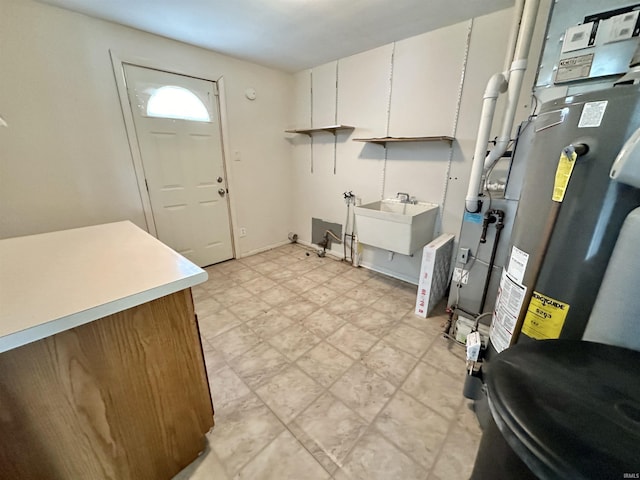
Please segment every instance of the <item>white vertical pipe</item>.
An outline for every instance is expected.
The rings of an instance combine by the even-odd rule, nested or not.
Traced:
[[[527,0],[521,23],[513,62],[510,69],[507,107],[504,114],[502,129],[495,146],[485,160],[484,167],[489,168],[498,160],[499,160],[507,149],[510,141],[514,121],[525,73],[527,66],[527,61],[539,6],[540,0]]]
[[[517,43],[522,19],[525,2],[525,0],[517,0],[514,6],[513,19],[510,35],[508,40],[503,71],[506,72],[509,70],[514,58]]]
[[[481,116],[473,159],[472,168],[466,200],[466,209],[470,212],[474,213],[479,211],[480,207],[478,193],[484,169],[484,165],[483,158],[485,157],[498,96],[506,90],[507,85],[507,81],[502,73],[496,73],[490,78],[485,91]]]
[[[527,59],[515,60],[512,65],[509,75],[509,86],[507,96],[508,97],[501,131],[493,148],[486,157],[483,163],[483,169],[489,169],[496,161],[500,159],[509,146],[513,124],[525,71],[527,66]]]
[[[503,155],[509,143],[517,106],[525,71],[527,66],[527,60],[540,0],[526,0],[522,10],[522,17],[518,23],[517,17],[520,7],[520,1],[516,6],[514,25],[519,24],[516,44],[513,48],[513,34],[510,38],[507,53],[507,60],[513,51],[513,60],[509,72],[494,75],[487,86],[474,154],[470,181],[465,202],[465,208],[470,212],[475,213],[481,210],[481,203],[479,197],[484,170],[489,167]],[[502,77],[503,82],[508,82],[509,87],[508,102],[500,135],[496,145],[485,158],[485,154],[495,111],[496,99],[493,98],[492,82],[497,82],[496,78]],[[501,83],[500,93],[505,92],[504,87]],[[505,59],[505,64],[510,63]]]

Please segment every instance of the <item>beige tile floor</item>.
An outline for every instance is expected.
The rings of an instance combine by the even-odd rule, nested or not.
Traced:
[[[416,287],[330,258],[321,258],[299,245],[290,245],[208,268],[209,282],[193,288],[215,412],[216,427],[209,433],[206,451],[175,478],[197,480],[255,479],[260,480],[308,479],[425,480],[466,479],[470,475],[481,434],[474,414],[461,394],[464,377],[464,351],[439,335],[444,312],[424,320],[413,314]]]

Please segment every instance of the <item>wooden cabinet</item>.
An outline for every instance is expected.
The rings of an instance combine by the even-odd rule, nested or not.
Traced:
[[[213,411],[190,289],[187,288],[31,343],[0,353],[0,479],[119,479],[152,480],[169,479],[197,457],[205,446],[205,434],[213,425]]]

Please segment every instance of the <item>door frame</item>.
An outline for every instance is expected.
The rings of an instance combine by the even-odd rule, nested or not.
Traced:
[[[132,111],[128,96],[126,79],[124,69],[124,64],[128,64],[212,82],[217,86],[217,103],[221,134],[222,161],[226,180],[232,250],[233,258],[237,258],[236,246],[239,233],[235,227],[239,224],[237,220],[237,208],[231,171],[228,165],[226,152],[230,152],[229,135],[225,82],[223,75],[214,80],[207,75],[188,73],[179,68],[173,68],[148,59],[127,55],[122,56],[110,49],[109,51],[126,132],[138,188],[148,232],[157,238],[157,231],[153,215],[149,193],[146,187],[146,180]]]

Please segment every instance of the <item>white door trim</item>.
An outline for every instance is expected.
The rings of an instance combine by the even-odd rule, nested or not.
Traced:
[[[131,63],[120,58],[110,49],[110,54],[119,98],[122,112],[135,174],[148,232],[157,238],[157,232],[152,212],[149,194],[147,190],[141,154],[138,143],[134,123],[133,115],[129,104],[123,63]]]
[[[219,97],[218,108],[221,128],[223,165],[225,171],[227,182],[229,189],[228,197],[231,222],[232,246],[234,258],[238,258],[236,248],[235,250],[236,241],[239,237],[239,222],[236,221],[237,213],[236,190],[231,188],[233,181],[231,169],[227,163],[227,159],[231,158],[231,151],[227,125],[228,125],[226,94],[224,78],[220,77],[217,81],[218,93]]]
[[[122,112],[135,174],[148,232],[157,238],[157,232],[152,212],[150,196],[147,190],[143,165],[132,113],[129,102],[123,64],[130,64],[196,78],[216,83],[218,91],[218,105],[222,142],[222,154],[223,164],[226,174],[226,184],[229,191],[228,199],[231,224],[231,234],[233,257],[237,259],[237,252],[235,246],[239,237],[237,215],[237,203],[235,199],[235,191],[231,171],[228,164],[227,152],[231,152],[230,148],[225,84],[223,76],[213,79],[193,73],[185,72],[178,68],[173,68],[162,65],[158,62],[143,58],[127,55],[122,56],[110,49],[109,51]]]

